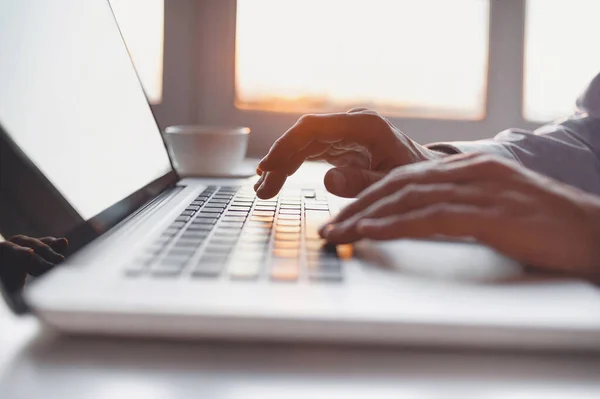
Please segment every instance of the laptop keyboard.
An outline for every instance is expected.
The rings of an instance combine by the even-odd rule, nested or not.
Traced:
[[[252,280],[269,279],[273,281],[296,281],[301,280],[339,282],[343,279],[342,266],[335,247],[326,245],[317,232],[318,228],[330,219],[329,207],[325,193],[311,189],[284,190],[277,197],[267,200],[258,199],[251,187],[225,186],[209,186],[177,217],[165,231],[146,248],[126,270],[127,275],[133,277],[147,276],[154,277],[187,277],[195,279],[213,279],[223,276],[235,280]]]

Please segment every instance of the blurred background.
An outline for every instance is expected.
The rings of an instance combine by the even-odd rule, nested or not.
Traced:
[[[511,126],[530,129],[573,112],[575,100],[588,81],[600,71],[600,0],[197,0],[110,0],[123,35],[161,128],[174,124],[246,125],[252,128],[249,156],[260,156],[302,113],[341,111],[357,106],[371,107],[389,118],[395,125],[421,143],[445,140],[469,140],[488,137]]]

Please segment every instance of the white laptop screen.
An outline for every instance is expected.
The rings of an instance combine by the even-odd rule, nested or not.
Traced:
[[[104,0],[2,0],[0,4],[0,123],[11,138],[84,220],[88,220],[151,182],[173,171],[159,131],[121,37],[108,2]]]

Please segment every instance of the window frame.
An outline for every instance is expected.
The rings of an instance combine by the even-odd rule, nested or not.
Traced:
[[[238,125],[249,126],[252,130],[248,154],[252,156],[259,156],[265,153],[274,141],[300,117],[302,113],[280,113],[252,110],[243,110],[235,107],[235,62],[236,0],[165,0],[166,29],[165,52],[165,60],[173,56],[173,49],[169,48],[184,43],[191,46],[194,57],[191,76],[170,76],[168,66],[171,62],[165,62],[164,101],[169,107],[169,120],[176,120],[180,123],[196,123],[212,125]],[[447,140],[473,140],[490,137],[506,128],[517,127],[532,130],[541,124],[524,120],[523,111],[525,27],[526,0],[490,0],[489,55],[485,117],[481,120],[455,120],[390,117],[390,121],[421,144]],[[193,21],[187,21],[192,24],[193,39],[181,37],[179,43],[173,43],[172,30],[186,30],[179,26],[172,26],[173,8],[187,18],[194,13]],[[180,90],[176,96],[173,85]],[[188,109],[194,110],[190,116]],[[188,90],[193,85],[195,90]]]
[[[168,126],[178,124],[190,124],[197,123],[196,106],[196,88],[194,72],[197,68],[198,59],[194,55],[194,37],[196,37],[196,10],[198,6],[197,0],[164,0],[164,25],[163,76],[162,95],[160,103],[151,105],[152,110],[162,131]]]

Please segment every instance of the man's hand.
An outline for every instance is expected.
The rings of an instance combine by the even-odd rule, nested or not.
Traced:
[[[325,187],[336,196],[353,197],[396,167],[421,161],[441,158],[444,154],[428,149],[411,140],[384,118],[375,112],[362,108],[357,108],[345,113],[314,115],[305,115],[273,144],[271,149],[258,165],[257,173],[261,176],[254,188],[260,198],[270,198],[277,194],[285,182],[288,176],[293,174],[305,160],[324,160],[336,166],[325,175]]]
[[[344,243],[366,238],[382,240],[401,238],[426,238],[441,236],[458,238],[471,237],[525,264],[550,271],[567,272],[574,275],[596,278],[600,277],[600,198],[545,177],[506,160],[478,154],[452,156],[441,160],[399,168],[361,193],[358,200],[343,210],[321,233],[327,240],[336,243]]]
[[[8,292],[14,292],[22,288],[25,283],[26,275],[38,276],[46,272],[59,263],[63,261],[68,244],[66,238],[58,238],[48,237],[37,239],[22,235],[18,235],[8,240],[0,243],[0,277]]]

